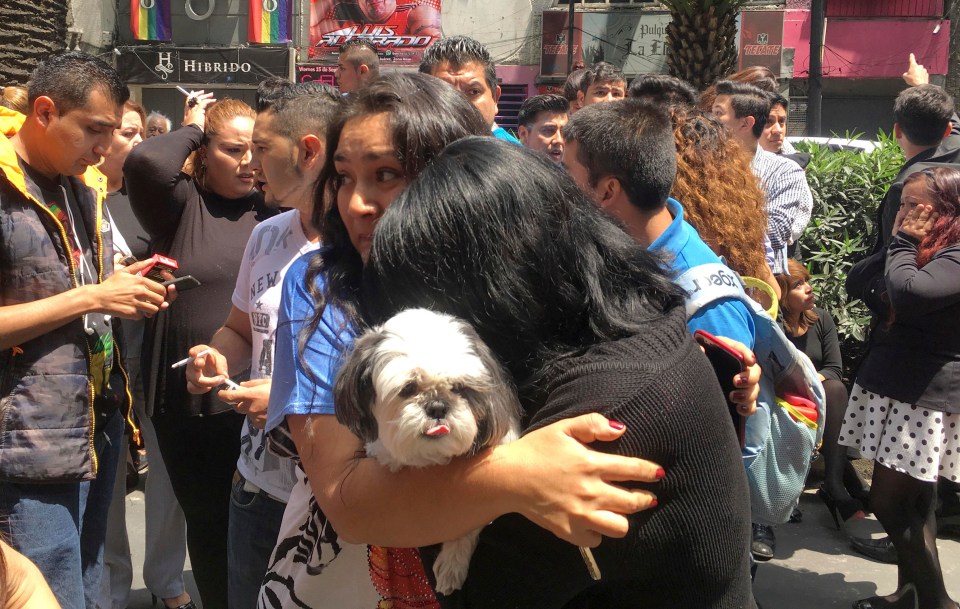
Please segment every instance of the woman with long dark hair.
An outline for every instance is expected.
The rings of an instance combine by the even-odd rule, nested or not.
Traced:
[[[165,465],[187,523],[187,543],[194,575],[204,607],[227,608],[227,536],[230,493],[240,447],[239,436],[244,417],[213,394],[189,395],[183,368],[171,369],[171,365],[186,356],[191,346],[206,342],[227,316],[245,244],[256,223],[268,213],[250,167],[252,133],[255,116],[253,109],[237,99],[213,100],[211,93],[190,96],[185,106],[183,128],[145,140],[132,150],[123,169],[132,209],[151,240],[151,252],[164,254],[178,261],[181,274],[190,274],[202,283],[202,288],[180,294],[175,306],[146,326],[142,362],[147,416],[151,416]],[[169,600],[168,606],[192,607],[190,600]]]
[[[468,138],[448,146],[399,197],[378,223],[365,275],[364,302],[373,321],[380,321],[407,307],[428,307],[467,320],[501,360],[519,387],[527,432],[591,411],[625,423],[627,432],[614,443],[594,445],[599,450],[654,459],[668,474],[659,483],[640,486],[656,494],[656,508],[631,516],[626,537],[604,539],[594,551],[603,579],[592,581],[576,548],[516,514],[503,516],[484,529],[464,587],[446,599],[444,605],[471,607],[752,607],[747,551],[750,518],[745,474],[727,410],[708,363],[687,331],[682,295],[653,257],[600,211],[565,173],[528,151],[482,138]]]
[[[858,372],[839,439],[840,444],[856,447],[875,464],[869,503],[897,550],[898,589],[891,595],[860,600],[853,605],[859,609],[904,608],[953,609],[957,606],[945,589],[936,546],[936,508],[938,478],[960,480],[960,379],[960,244],[960,170],[942,167],[919,171],[906,179],[891,241],[887,250],[885,278],[891,312],[887,323],[875,328],[869,351]]]
[[[294,262],[285,277],[267,429],[275,446],[290,443],[306,475],[294,490],[284,518],[284,529],[303,532],[280,538],[261,595],[260,606],[280,606],[292,594],[308,603],[324,602],[308,588],[288,589],[290,569],[325,567],[315,580],[327,579],[344,559],[343,539],[405,549],[456,538],[504,514],[517,512],[576,545],[595,545],[602,535],[623,536],[629,526],[623,515],[651,505],[651,493],[613,483],[624,480],[655,481],[659,466],[646,461],[596,453],[585,448],[583,443],[619,438],[624,426],[595,414],[551,425],[507,446],[499,447],[430,471],[411,469],[392,474],[373,459],[357,458],[360,441],[336,420],[331,388],[341,355],[350,346],[354,333],[363,326],[359,293],[362,268],[378,220],[399,194],[448,144],[467,135],[490,135],[480,113],[457,91],[428,74],[392,74],[371,82],[349,99],[342,114],[328,130],[327,164],[321,175],[313,221],[322,232],[323,250]],[[369,569],[382,595],[394,602],[411,602],[421,607],[436,606],[417,553],[385,553],[374,546]],[[308,562],[300,558],[300,548],[308,548]]]

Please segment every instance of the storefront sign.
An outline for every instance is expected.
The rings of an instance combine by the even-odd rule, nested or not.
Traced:
[[[441,36],[441,0],[411,0],[405,3],[398,0],[312,0],[311,5],[311,17],[309,58],[313,61],[335,63],[340,46],[351,39],[360,38],[370,41],[377,50],[381,63],[404,64],[418,64],[426,48]]]
[[[775,75],[779,77],[781,69],[784,24],[783,11],[741,11],[740,49],[740,69],[752,66],[761,66],[769,68]]]
[[[286,77],[288,73],[289,53],[288,49],[238,48],[208,49],[159,48],[136,48],[123,50],[118,58],[117,67],[123,81],[133,84],[180,83],[256,84],[268,77],[275,76]]]
[[[576,12],[574,24],[574,64],[588,67],[598,61],[607,61],[622,69],[628,75],[666,72],[665,30],[670,21],[669,13],[660,11],[637,12]],[[541,76],[563,76],[567,75],[568,12],[564,10],[548,10],[543,12],[543,30],[541,64]]]
[[[309,82],[319,82],[333,86],[336,86],[334,71],[335,72],[337,66],[315,64],[296,64],[296,82],[300,83]]]

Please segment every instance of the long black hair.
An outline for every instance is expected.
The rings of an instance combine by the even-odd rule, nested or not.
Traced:
[[[557,357],[583,350],[591,345],[636,334],[648,323],[684,301],[681,290],[670,281],[658,258],[644,249],[592,203],[565,172],[526,149],[490,138],[469,137],[448,146],[395,201],[378,223],[364,276],[364,303],[371,322],[378,322],[407,307],[427,307],[460,317],[470,323],[506,365],[520,385],[528,383]]]
[[[479,112],[461,93],[437,78],[420,73],[393,73],[374,79],[351,96],[327,130],[326,159],[315,189],[315,202],[311,222],[320,234],[324,247],[311,258],[306,275],[306,288],[314,301],[314,314],[302,331],[299,339],[300,351],[316,329],[327,303],[341,308],[348,322],[358,325],[362,321],[358,311],[359,286],[362,267],[361,257],[352,244],[337,206],[338,181],[334,158],[345,123],[352,119],[384,113],[388,114],[393,146],[406,178],[413,179],[448,144],[464,136],[490,134],[489,129]],[[318,289],[316,279],[320,273],[325,273],[325,289]]]

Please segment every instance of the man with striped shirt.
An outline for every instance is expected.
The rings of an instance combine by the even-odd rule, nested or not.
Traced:
[[[772,251],[771,267],[775,273],[786,273],[787,246],[799,239],[810,219],[813,207],[813,200],[803,169],[796,163],[782,156],[765,151],[758,143],[770,115],[771,101],[769,94],[749,84],[730,81],[719,81],[716,85],[717,96],[711,111],[731,132],[753,156],[751,167],[761,183],[767,200],[768,229],[767,233]]]

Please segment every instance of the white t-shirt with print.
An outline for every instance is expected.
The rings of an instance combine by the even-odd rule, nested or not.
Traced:
[[[319,248],[319,242],[311,243],[303,233],[299,210],[290,210],[266,220],[255,227],[246,246],[232,299],[233,305],[249,316],[251,331],[251,379],[272,377],[276,325],[284,275],[291,264],[301,255]],[[242,476],[270,495],[286,501],[296,480],[295,463],[291,460],[281,458],[267,450],[264,431],[256,428],[246,419],[241,434],[241,450],[237,466]]]

